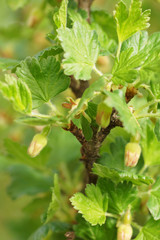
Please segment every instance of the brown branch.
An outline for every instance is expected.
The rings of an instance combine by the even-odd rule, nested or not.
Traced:
[[[86,141],[81,129],[79,129],[71,120],[70,126],[68,128],[64,128],[64,130],[69,131],[74,135],[81,144],[84,144],[85,140]]]
[[[88,15],[88,19],[87,19],[89,23],[90,21],[90,11],[91,5],[93,1],[94,0],[78,0],[78,7],[85,10],[86,11]]]
[[[91,140],[89,141],[86,140],[83,134],[81,129],[79,129],[72,121],[71,123],[69,127],[70,128],[64,129],[71,132],[77,139],[81,144],[82,145],[81,150],[81,158],[80,160],[84,162],[87,173],[87,183],[93,183],[95,184],[97,180],[97,176],[96,176],[92,173],[92,169],[93,165],[97,160],[99,157],[99,151],[102,143],[107,136],[114,127],[118,126],[122,127],[122,123],[119,119],[117,115],[117,111],[114,109],[112,113],[109,126],[106,129],[102,128],[100,132],[98,132],[98,128],[92,128],[93,130],[93,136]]]
[[[77,98],[79,98],[84,94],[82,93],[86,90],[85,89],[89,87],[89,81],[85,81],[81,80],[79,81],[74,78],[74,76],[69,77],[71,78],[71,82],[70,87]]]

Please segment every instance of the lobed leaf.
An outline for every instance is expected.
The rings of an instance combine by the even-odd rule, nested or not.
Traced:
[[[150,25],[148,22],[150,18],[150,10],[145,10],[143,13],[141,6],[142,6],[142,2],[139,0],[132,0],[131,4],[128,11],[126,4],[125,6],[124,1],[121,1],[117,4],[116,9],[114,13],[114,15],[117,25],[117,31],[119,42],[123,42],[124,41],[130,37],[135,33],[141,30],[143,30],[149,27]]]
[[[65,29],[58,29],[58,37],[61,42],[63,48],[65,52],[64,57],[63,63],[64,71],[66,75],[74,75],[75,79],[89,80],[91,77],[91,73],[94,66],[97,60],[99,52],[98,36],[97,35],[94,31],[89,30],[86,26],[79,22],[75,22],[72,29],[67,28]]]
[[[136,236],[135,240],[159,240],[160,238],[160,220],[156,221],[152,219],[150,219],[141,230],[137,237]]]
[[[97,183],[103,193],[107,193],[109,197],[108,210],[109,212],[121,215],[127,210],[128,206],[133,206],[134,203],[137,198],[137,191],[135,187],[133,187],[131,182],[127,183],[127,182],[120,183],[116,185],[111,180],[103,178],[99,178],[101,179],[98,179],[98,183]]]
[[[75,209],[79,211],[80,214],[81,212],[86,221],[88,221],[91,225],[95,225],[99,224],[100,225],[104,224],[106,219],[106,215],[105,215],[108,208],[108,197],[105,193],[103,196],[99,187],[92,184],[87,186],[85,190],[86,196],[81,193],[76,193],[70,200]]]
[[[13,76],[8,74],[9,75],[5,75],[5,82],[0,82],[0,90],[5,98],[6,98],[12,102],[14,109],[22,113],[30,113],[32,109],[32,100],[31,93],[26,83],[21,80],[22,79],[17,79],[17,78]]]
[[[23,61],[22,61],[20,66],[17,70],[16,72],[18,76],[26,82],[31,91],[32,95],[33,103],[33,107],[36,108],[43,104],[44,103],[49,101],[49,100],[68,88],[70,81],[70,79],[66,76],[64,74],[62,70],[60,70],[60,63],[56,61],[56,57],[50,56],[45,59],[46,58],[43,58],[39,60],[33,57],[28,57]]]
[[[112,179],[113,182],[117,184],[118,183],[122,181],[132,182],[133,184],[138,185],[145,184],[149,185],[153,183],[153,179],[151,177],[142,175],[138,175],[131,172],[120,170],[112,168],[107,168],[109,167],[98,164],[94,163],[93,168],[92,170],[94,174],[98,175],[100,177],[105,178]]]
[[[66,28],[67,22],[67,12],[68,0],[63,0],[61,3],[61,5],[58,11],[58,13],[57,11],[54,15],[54,19],[55,23],[56,24],[58,28]]]

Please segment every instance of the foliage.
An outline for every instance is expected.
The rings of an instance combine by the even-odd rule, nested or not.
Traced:
[[[20,48],[17,56],[0,57],[0,90],[4,104],[9,109],[5,113],[0,111],[4,124],[0,124],[3,139],[0,161],[0,170],[10,175],[10,183],[6,190],[12,199],[27,198],[26,205],[24,211],[27,221],[32,218],[32,222],[25,233],[26,226],[22,226],[22,231],[18,231],[17,239],[42,240],[76,239],[91,240],[120,240],[121,230],[124,237],[129,230],[129,239],[142,240],[160,239],[160,178],[159,174],[160,164],[160,82],[160,31],[149,34],[146,30],[150,25],[150,10],[142,10],[142,2],[138,0],[120,0],[116,6],[113,16],[103,10],[92,10],[90,5],[84,5],[83,0],[78,2],[65,0],[43,1],[30,1],[20,0],[16,1],[8,0],[7,3],[11,12],[18,9],[17,13],[28,14],[23,23],[5,30],[0,29],[5,39],[9,39],[13,32],[17,32],[15,38]],[[36,32],[45,26],[48,33],[45,42]],[[25,45],[28,38],[30,53],[25,55]],[[11,130],[5,133],[9,125]],[[10,110],[13,116],[7,115]],[[12,227],[16,230],[16,222]]]

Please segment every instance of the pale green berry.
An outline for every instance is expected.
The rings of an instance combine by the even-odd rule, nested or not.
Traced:
[[[38,134],[37,134],[34,136],[32,141],[28,149],[28,154],[32,157],[36,157],[47,144],[47,137],[40,133]]]
[[[137,143],[129,142],[131,143],[126,144],[125,149],[125,165],[128,167],[135,167],[137,165],[141,152],[141,148],[139,144]]]
[[[99,104],[97,110],[96,120],[97,124],[103,128],[105,128],[109,125],[110,121],[111,114],[112,112],[112,108],[109,107],[103,102]]]
[[[133,231],[131,225],[127,224],[122,224],[118,227],[117,236],[117,240],[131,240]]]

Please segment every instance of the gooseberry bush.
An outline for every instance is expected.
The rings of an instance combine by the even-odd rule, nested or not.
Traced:
[[[20,113],[15,122],[38,129],[29,146],[24,146],[9,139],[4,142],[8,158],[17,163],[10,170],[12,182],[8,189],[12,198],[17,198],[25,194],[32,195],[33,201],[25,208],[31,215],[35,212],[41,223],[31,235],[28,240],[54,239],[113,240],[160,240],[160,179],[159,175],[160,157],[160,112],[159,108],[160,98],[160,31],[149,35],[146,30],[150,25],[150,10],[142,11],[142,2],[138,0],[122,0],[118,2],[111,17],[105,10],[91,10],[92,0],[79,0],[78,2],[63,0],[61,1],[44,1],[53,7],[50,17],[52,23],[53,31],[47,35],[51,46],[32,56],[20,61],[0,58],[0,66],[3,70],[4,81],[0,81],[0,90],[3,96],[11,102],[15,110]],[[80,161],[76,159],[67,167],[63,165],[56,170],[48,162],[48,156],[52,147],[57,151],[54,147],[58,138],[56,132],[57,127],[61,131],[74,136],[72,143],[72,150],[66,153],[73,156],[75,149],[75,143],[79,142],[80,148]],[[34,13],[29,23],[31,27],[36,25],[45,15]],[[68,137],[60,139],[60,146],[67,148]],[[99,62],[103,62],[105,66],[101,72]],[[25,1],[16,1],[22,7]],[[53,130],[53,138],[50,139],[50,135]],[[46,145],[50,141],[50,148]],[[55,157],[53,153],[52,162]]]

